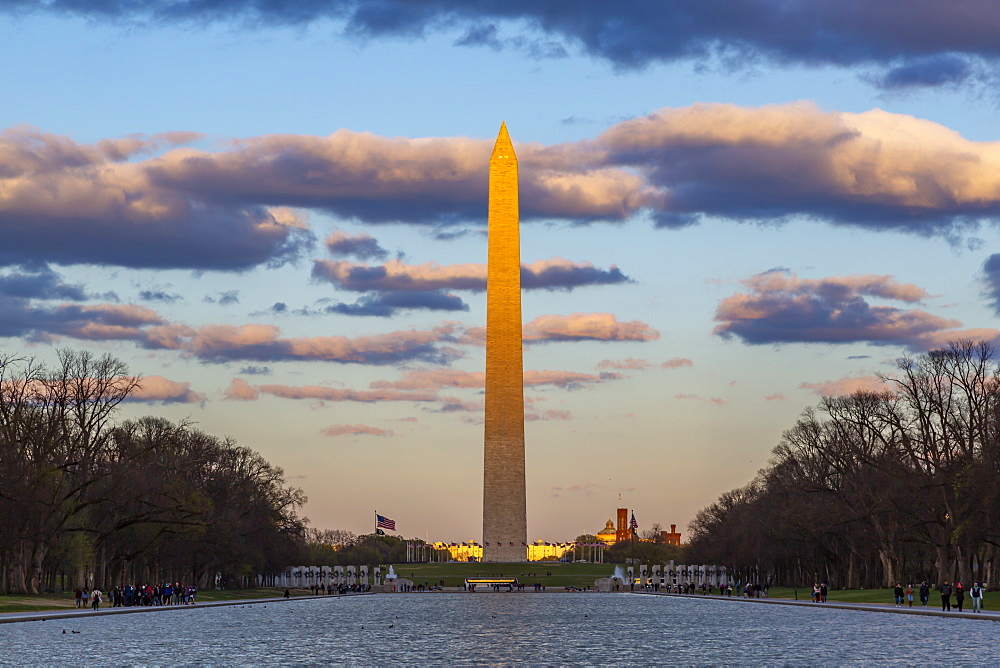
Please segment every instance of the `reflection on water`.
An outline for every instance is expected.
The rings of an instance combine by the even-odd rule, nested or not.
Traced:
[[[994,623],[967,620],[627,594],[410,594],[310,600],[211,608],[0,625],[0,662],[4,665],[224,665],[327,664],[376,665],[401,664],[574,664],[578,665],[719,664],[768,664],[801,665],[898,662],[929,663],[945,657],[950,664],[992,664],[998,662]]]

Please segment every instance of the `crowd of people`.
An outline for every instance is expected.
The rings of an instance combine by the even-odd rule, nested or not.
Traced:
[[[112,607],[187,605],[195,605],[196,590],[195,586],[183,586],[179,583],[172,584],[167,583],[160,585],[145,585],[138,587],[127,585],[115,587],[107,593]],[[77,588],[74,593],[77,608],[85,608],[90,607],[95,610],[99,609],[105,595],[100,589],[87,590]]]
[[[963,613],[967,593],[972,602],[974,613],[982,612],[985,595],[986,587],[983,583],[978,581],[966,591],[961,582],[957,582],[953,585],[946,579],[943,584],[937,587],[941,599],[942,611],[952,611],[952,605],[951,596],[955,597],[954,609]],[[931,588],[925,580],[920,587],[920,599],[923,606],[927,606]],[[900,584],[895,588],[900,590]]]

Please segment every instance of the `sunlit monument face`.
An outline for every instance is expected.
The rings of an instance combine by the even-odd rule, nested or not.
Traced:
[[[517,161],[505,124],[502,124],[490,160],[489,187],[486,364],[484,459],[483,560],[489,562],[521,562],[526,560],[526,512],[521,308]]]

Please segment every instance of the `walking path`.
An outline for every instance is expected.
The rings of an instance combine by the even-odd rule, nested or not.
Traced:
[[[286,599],[282,597],[200,602],[190,605],[112,607],[102,608],[96,611],[83,608],[70,608],[44,611],[28,612],[16,612],[0,613],[0,624],[5,623],[32,621],[41,621],[57,619],[138,613],[180,611],[212,607],[277,603],[309,599],[324,598],[337,598],[349,596],[370,595],[367,593],[349,593],[342,595],[337,594],[313,596],[296,596]]]
[[[1000,611],[984,611],[980,613],[974,613],[970,608],[960,613],[956,610],[949,612],[943,611],[930,604],[926,607],[917,605],[913,607],[896,607],[891,604],[830,602],[818,603],[808,600],[799,600],[768,598],[747,598],[735,596],[727,597],[712,595],[690,594],[680,594],[661,592],[637,591],[633,593],[640,594],[706,600],[739,602],[749,604],[760,603],[765,604],[799,606],[814,608],[831,608],[875,612],[928,616],[977,619],[1000,622]],[[932,596],[931,602],[935,601]]]

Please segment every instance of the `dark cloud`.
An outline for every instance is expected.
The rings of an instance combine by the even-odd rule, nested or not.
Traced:
[[[492,49],[499,50],[504,46],[499,37],[499,30],[497,26],[493,24],[486,24],[484,25],[477,25],[469,27],[466,33],[454,43],[460,46],[485,46]]]
[[[1000,53],[1000,7],[992,0],[956,0],[943,9],[939,0],[841,0],[832,3],[809,0],[728,0],[724,3],[701,0],[643,1],[629,3],[516,0],[424,0],[313,0],[309,2],[266,2],[259,0],[56,0],[7,0],[1,7],[14,14],[42,11],[80,15],[94,19],[144,23],[180,22],[191,25],[234,21],[248,26],[299,25],[333,19],[345,35],[361,39],[383,37],[420,38],[439,31],[462,31],[458,44],[500,48],[511,47],[557,55],[570,48],[610,62],[620,68],[641,68],[653,63],[679,61],[720,62],[729,67],[764,60],[779,64],[893,66],[906,59],[947,53],[994,60]]]
[[[1000,316],[1000,254],[993,254],[987,258],[982,267],[986,289],[986,294],[993,309],[995,314]]]
[[[545,289],[552,290],[561,289],[570,290],[574,288],[589,285],[606,285],[633,282],[615,265],[606,270],[590,265],[576,265],[568,263],[545,265],[538,263],[521,268],[521,284],[523,289]]]
[[[799,279],[793,275],[783,275],[767,272],[745,280],[750,292],[733,295],[721,301],[714,319],[719,322],[713,333],[726,338],[736,337],[748,344],[769,344],[791,342],[853,343],[857,342],[925,349],[936,342],[944,334],[961,335],[953,330],[961,325],[959,321],[938,317],[918,309],[902,309],[891,306],[870,304],[865,297],[878,297],[914,303],[927,294],[913,285],[899,284],[885,276],[834,277],[817,280]]]
[[[383,292],[361,297],[353,304],[340,303],[326,307],[324,312],[358,316],[366,316],[389,317],[401,310],[469,311],[468,305],[458,296],[435,291],[425,292]]]
[[[361,292],[375,291],[384,292],[404,291],[427,292],[444,289],[455,290],[484,291],[486,287],[486,266],[478,264],[440,265],[433,263],[414,265],[395,260],[379,265],[372,266],[340,261],[315,260],[312,272],[313,279],[327,281],[343,289]],[[614,264],[608,269],[601,269],[589,263],[575,263],[562,258],[552,258],[521,266],[521,284],[524,289],[570,290],[587,285],[607,285],[624,283],[632,281]]]
[[[61,264],[99,264],[141,268],[173,268],[241,270],[264,264],[274,266],[296,259],[315,241],[301,220],[290,210],[256,204],[210,203],[191,190],[180,190],[154,182],[151,164],[162,166],[165,158],[130,161],[131,156],[190,140],[191,132],[167,137],[110,139],[87,145],[27,128],[14,128],[0,132],[0,154],[4,157],[0,172],[0,227],[3,231],[0,265],[53,262]]]
[[[242,375],[270,375],[271,371],[270,367],[264,366],[258,366],[252,365],[241,368],[239,372]]]
[[[912,60],[902,65],[893,68],[875,81],[883,88],[894,89],[939,86],[949,84],[961,84],[967,81],[972,74],[972,68],[968,59],[950,54],[942,54]]]
[[[605,165],[636,170],[644,175],[645,187],[660,194],[646,198],[658,225],[677,228],[695,223],[703,216],[779,222],[802,216],[873,230],[892,230],[957,239],[974,231],[982,222],[1000,221],[1000,200],[991,144],[966,140],[952,130],[928,121],[876,109],[861,113],[823,112],[808,102],[751,109],[722,104],[701,104],[679,109],[666,109],[613,126],[596,139],[595,144],[606,149]]]
[[[62,282],[62,276],[44,264],[21,266],[20,269],[0,275],[0,296],[14,297],[26,299],[85,301],[88,297],[81,285],[70,285]]]
[[[295,260],[314,244],[313,235],[290,206],[317,208],[367,223],[399,222],[468,231],[485,217],[489,142],[464,138],[402,139],[340,130],[327,137],[268,135],[236,141],[217,153],[180,148],[146,160],[111,162],[105,142],[84,145],[51,135],[20,129],[0,133],[0,150],[12,155],[0,173],[0,228],[6,232],[0,264],[55,262],[234,270]],[[959,240],[984,223],[1000,220],[1000,171],[991,142],[971,141],[936,123],[876,109],[862,113],[826,112],[807,102],[752,108],[710,103],[660,111],[615,125],[594,139],[548,146],[519,145],[522,220],[617,221],[648,215],[661,227],[694,225],[703,217],[778,222],[804,217],[875,230],[895,230]],[[388,290],[483,289],[484,274],[429,285],[417,279],[404,286],[385,268],[403,266],[399,259],[379,266],[318,260],[313,275],[358,291]],[[539,288],[628,281],[618,270],[549,268]],[[366,258],[384,257],[386,251],[371,236],[334,234],[327,246],[334,252]],[[120,196],[126,182],[130,197]]]
[[[173,294],[160,290],[144,290],[139,292],[139,298],[144,301],[150,302],[173,303],[184,298],[178,294]]]
[[[195,330],[186,330],[174,338],[145,336],[144,346],[156,349],[173,349],[190,352],[203,362],[220,363],[233,361],[264,362],[293,361],[325,361],[345,364],[390,365],[416,361],[444,365],[449,364],[461,354],[455,350],[443,348],[440,344],[453,339],[448,329],[433,331],[401,331],[352,339],[342,336],[281,338],[277,327],[262,325],[245,325],[241,326],[211,325]]]
[[[381,247],[376,239],[366,234],[349,235],[339,230],[330,235],[324,243],[331,255],[342,257],[353,257],[363,260],[379,260],[386,259],[389,255],[388,251]]]
[[[0,337],[25,337],[38,340],[46,340],[54,336],[63,336],[86,340],[134,340],[142,337],[142,330],[147,327],[162,324],[162,320],[155,312],[141,306],[104,304],[89,305],[66,304],[55,306],[38,306],[25,298],[0,296]]]
[[[207,295],[201,300],[205,303],[209,303],[223,305],[239,304],[239,290],[231,290],[218,293],[218,296]]]

